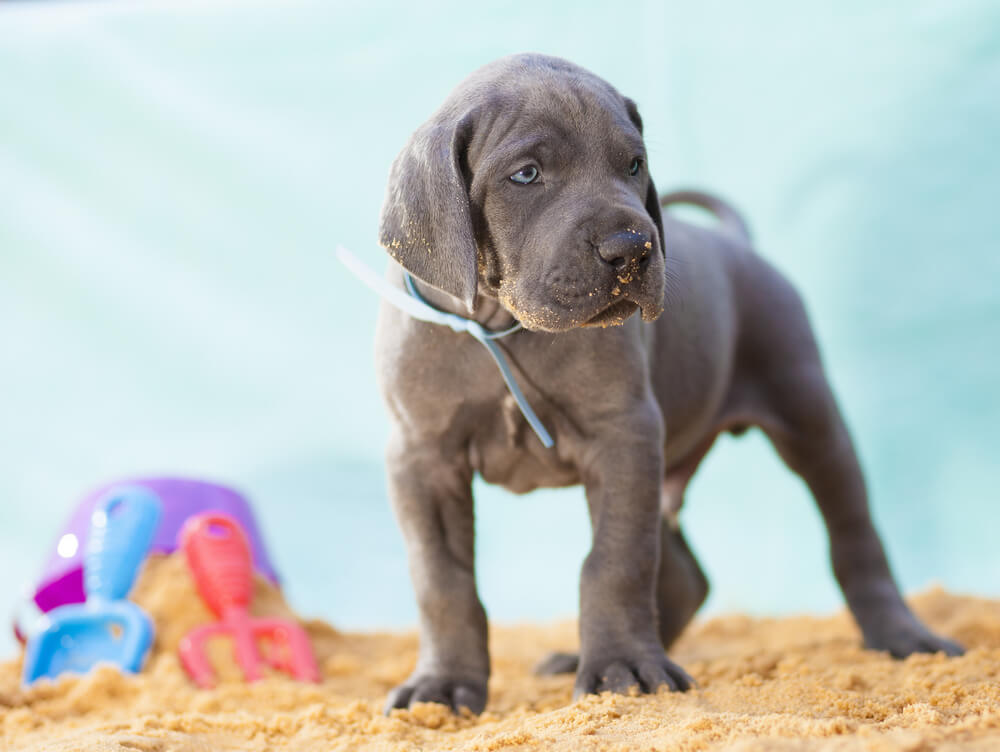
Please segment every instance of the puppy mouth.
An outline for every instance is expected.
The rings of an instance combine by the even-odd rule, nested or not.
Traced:
[[[586,321],[580,326],[587,327],[598,327],[603,328],[622,325],[627,319],[639,309],[639,305],[631,300],[623,299],[615,302]]]
[[[578,328],[605,328],[623,326],[638,310],[645,322],[655,321],[663,312],[664,294],[662,275],[662,265],[650,262],[647,269],[637,264],[632,267],[614,270],[614,276],[609,275],[607,267],[600,271],[604,274],[597,279],[554,272],[541,274],[542,285],[500,283],[498,291],[499,301],[526,329],[556,333]],[[534,299],[540,287],[544,287],[544,297],[540,300]]]
[[[634,258],[616,269],[613,287],[610,291],[611,302],[584,322],[581,326],[602,328],[621,325],[637,311],[641,311],[643,321],[653,321],[663,312],[662,289],[658,295],[655,284],[656,270],[650,271],[650,253],[640,258]]]

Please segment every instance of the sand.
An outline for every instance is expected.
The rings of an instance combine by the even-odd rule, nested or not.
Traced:
[[[432,703],[383,717],[381,709],[387,691],[407,676],[416,658],[416,634],[349,634],[320,622],[303,622],[313,641],[324,681],[308,686],[274,674],[250,686],[239,681],[226,644],[211,646],[223,678],[216,690],[196,690],[181,669],[174,649],[187,629],[209,619],[178,556],[151,558],[133,595],[158,625],[157,641],[144,674],[129,678],[104,665],[84,677],[67,677],[26,690],[19,685],[20,659],[0,664],[0,750],[198,751],[219,750],[666,750],[836,750],[1000,750],[1000,602],[963,597],[936,590],[914,598],[914,607],[935,629],[964,643],[970,651],[959,659],[922,655],[899,661],[860,648],[858,634],[845,613],[826,618],[755,619],[738,615],[704,621],[691,628],[671,653],[699,681],[700,689],[688,693],[633,697],[604,695],[571,702],[572,677],[534,677],[530,667],[549,651],[576,645],[574,623],[492,628],[493,673],[489,706],[480,717],[456,716]],[[276,590],[260,580],[254,612],[295,618]]]

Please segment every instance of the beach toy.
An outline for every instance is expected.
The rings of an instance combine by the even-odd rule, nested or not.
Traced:
[[[179,646],[180,661],[194,681],[202,688],[211,688],[215,683],[215,674],[205,652],[205,644],[210,638],[225,635],[232,639],[235,659],[248,682],[262,677],[260,665],[264,662],[301,680],[319,682],[319,673],[307,635],[299,625],[289,620],[270,618],[252,618],[248,610],[252,599],[253,585],[250,551],[244,532],[234,518],[226,514],[208,512],[191,518],[182,528],[180,544],[203,600],[220,621],[196,628],[183,638]],[[264,658],[258,648],[258,640],[268,649]]]
[[[35,611],[48,612],[57,606],[85,601],[83,567],[84,545],[92,514],[110,490],[125,485],[146,488],[162,501],[161,521],[155,533],[149,553],[169,553],[175,551],[181,526],[191,516],[209,510],[223,511],[238,520],[250,541],[255,570],[275,584],[279,584],[279,578],[271,563],[247,498],[229,488],[200,480],[164,477],[131,479],[107,485],[87,495],[76,507],[58,536],[37,585],[31,587],[33,604],[20,604],[15,615],[15,633],[22,642],[37,628],[33,624]]]
[[[27,642],[23,678],[26,685],[42,677],[54,678],[65,672],[85,673],[101,660],[111,662],[127,672],[135,673],[139,670],[152,641],[153,629],[150,619],[139,607],[125,599],[144,560],[160,516],[160,500],[147,489],[138,487],[121,487],[113,490],[102,499],[93,513],[84,559],[84,586],[86,597],[85,603],[60,606],[42,618],[44,628]]]

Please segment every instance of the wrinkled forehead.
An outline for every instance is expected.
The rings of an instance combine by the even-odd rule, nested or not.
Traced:
[[[589,151],[596,148],[638,152],[642,150],[642,135],[631,118],[623,96],[607,83],[584,71],[564,71],[542,69],[510,72],[479,83],[473,97],[476,125],[468,153],[470,164],[475,165],[484,158],[510,149],[529,148],[535,144],[556,148]]]

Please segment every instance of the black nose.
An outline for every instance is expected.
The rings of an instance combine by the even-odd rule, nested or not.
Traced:
[[[619,269],[635,264],[644,265],[650,258],[653,246],[651,236],[644,232],[627,230],[614,233],[605,237],[598,246],[598,253],[605,262]]]

